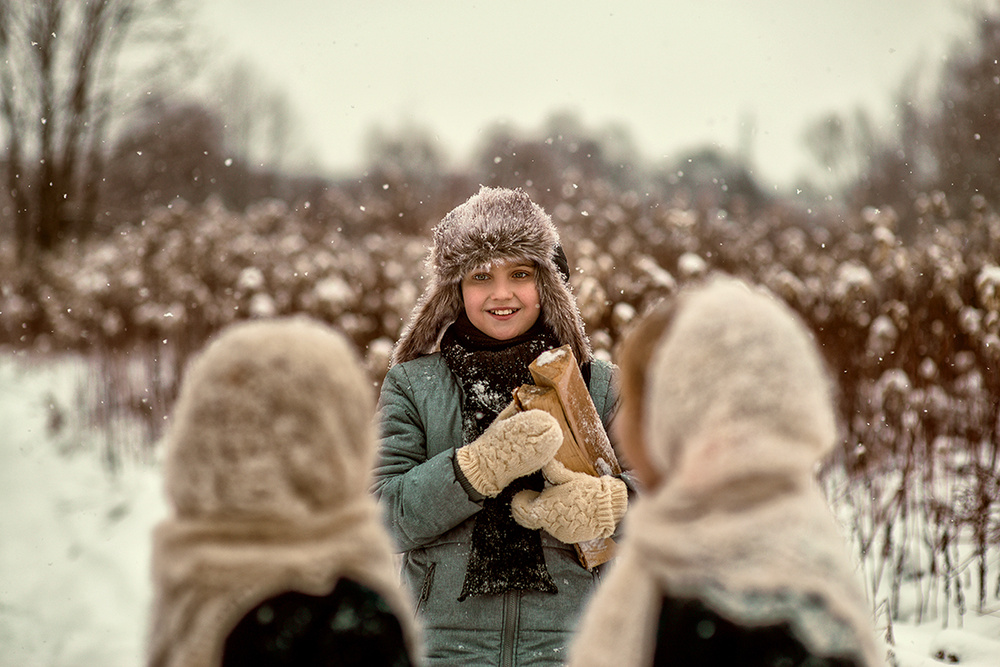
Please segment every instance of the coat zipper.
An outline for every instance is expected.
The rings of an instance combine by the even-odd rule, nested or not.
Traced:
[[[501,632],[501,658],[500,663],[501,667],[514,667],[516,640],[521,592],[514,590],[505,593],[503,600],[503,616]]]
[[[425,573],[419,594],[415,611],[415,613],[420,613],[422,610],[430,595],[430,589],[433,583],[434,574],[436,566],[436,562],[431,562],[426,573]]]

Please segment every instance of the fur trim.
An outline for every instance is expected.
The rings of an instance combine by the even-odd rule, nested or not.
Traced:
[[[550,216],[521,190],[482,187],[478,193],[448,213],[433,231],[433,244],[427,260],[430,281],[417,303],[394,351],[392,364],[401,363],[435,351],[445,328],[455,320],[464,307],[460,282],[469,271],[507,260],[530,261],[536,265],[536,277],[544,321],[555,333],[561,344],[570,344],[578,360],[583,363],[591,360],[592,352],[574,296],[556,261],[557,248],[560,244],[559,236]]]

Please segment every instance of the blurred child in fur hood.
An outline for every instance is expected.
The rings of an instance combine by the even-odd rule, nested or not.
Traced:
[[[150,667],[217,667],[221,665],[411,665],[419,647],[411,607],[397,580],[390,542],[368,489],[376,450],[372,388],[346,338],[324,325],[302,317],[237,324],[227,329],[196,358],[186,372],[166,440],[165,485],[172,514],[155,529],[153,552],[154,598],[148,660]]]
[[[396,346],[379,401],[381,446],[375,486],[403,559],[403,577],[414,597],[426,631],[427,656],[431,665],[560,665],[580,610],[601,574],[581,566],[571,543],[611,535],[625,511],[629,489],[621,479],[571,473],[565,483],[543,488],[541,469],[550,464],[563,439],[558,422],[546,412],[510,410],[513,389],[533,382],[527,366],[542,352],[569,344],[578,360],[593,402],[606,427],[617,405],[612,366],[593,357],[569,282],[568,265],[551,218],[521,190],[484,188],[448,214],[435,229],[428,264],[430,280]]]
[[[885,663],[872,623],[873,615],[847,553],[846,543],[814,476],[817,462],[834,447],[836,434],[830,382],[811,336],[792,310],[767,293],[730,278],[718,277],[686,290],[642,319],[624,340],[619,359],[623,378],[623,403],[617,424],[620,447],[648,490],[627,516],[627,533],[609,576],[589,605],[570,654],[570,666],[649,666],[793,665],[867,667]]]

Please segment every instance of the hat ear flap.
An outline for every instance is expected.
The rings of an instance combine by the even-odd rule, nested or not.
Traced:
[[[392,365],[408,361],[429,353],[436,348],[445,327],[456,319],[464,306],[461,296],[460,284],[456,283],[441,285],[435,280],[427,289],[412,311],[411,317],[393,352]]]
[[[584,323],[575,299],[570,291],[569,283],[562,278],[562,273],[545,264],[539,264],[538,282],[540,302],[545,322],[553,331],[562,344],[569,344],[578,362],[582,364],[592,360],[592,351],[589,340],[586,335]]]

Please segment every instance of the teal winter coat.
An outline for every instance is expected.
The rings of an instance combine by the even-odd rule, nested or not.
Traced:
[[[423,624],[428,665],[538,665],[561,664],[583,606],[599,581],[601,567],[589,572],[579,563],[573,546],[560,542],[542,530],[542,544],[546,565],[559,592],[511,591],[498,595],[471,596],[458,602],[466,570],[474,515],[481,509],[481,503],[472,500],[456,477],[453,460],[456,449],[462,445],[462,389],[439,352],[392,366],[384,381],[379,401],[380,453],[373,487],[385,510],[388,527],[403,555],[402,577],[416,603],[418,616]],[[606,429],[617,405],[617,389],[613,380],[614,366],[596,359],[591,364],[589,390]]]

